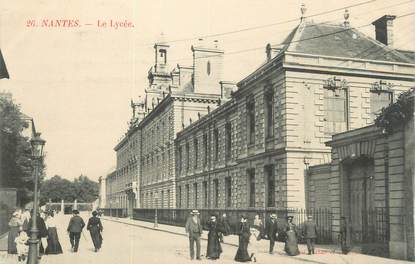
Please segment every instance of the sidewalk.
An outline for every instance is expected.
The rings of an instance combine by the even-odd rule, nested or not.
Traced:
[[[162,224],[158,224],[158,228],[154,228],[154,223],[130,219],[131,218],[122,218],[108,217],[104,216],[100,218],[102,219],[140,227],[154,230],[164,232],[170,233],[178,235],[187,236],[184,227],[174,226]],[[341,253],[341,249],[335,245],[316,245],[315,253],[325,254],[330,253]],[[228,245],[238,247],[239,238],[235,235],[224,236],[224,242],[222,243]],[[299,244],[299,249],[301,254],[308,254],[307,246],[304,244]],[[267,250],[269,246],[269,241],[264,239],[264,240],[259,241],[259,245]],[[284,242],[276,242],[274,248],[279,249],[284,248]],[[208,231],[204,231],[201,237],[202,240],[207,240]]]

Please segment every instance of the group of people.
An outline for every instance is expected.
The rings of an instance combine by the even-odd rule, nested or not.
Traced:
[[[20,209],[16,209],[9,222],[8,245],[8,254],[17,254],[19,262],[24,261],[28,254],[28,250],[33,218],[33,210],[26,209],[23,211]],[[63,253],[61,245],[59,241],[55,219],[56,211],[52,210],[40,210],[36,217],[36,222],[38,245],[39,258],[44,254],[59,254]],[[70,220],[67,230],[70,240],[73,253],[78,251],[80,237],[85,224],[83,220],[79,215],[79,210],[73,210],[73,215]],[[87,229],[90,233],[96,253],[101,248],[102,242],[102,235],[103,227],[97,212],[93,210],[92,214],[93,216],[88,220]],[[46,249],[43,245],[46,244]]]
[[[18,261],[25,261],[28,254],[28,242],[30,235],[33,218],[33,210],[25,209],[23,212],[21,209],[17,209],[13,213],[8,225],[9,225],[8,244],[8,254],[18,254]],[[62,248],[59,242],[55,220],[55,211],[50,210],[42,211],[36,215],[37,238],[39,242],[38,247],[40,256],[44,254],[58,254],[62,253]],[[42,244],[47,241],[46,250]]]
[[[249,224],[246,215],[241,217],[236,233],[239,237],[238,249],[234,258],[236,262],[247,262],[252,261],[256,262],[256,257],[260,247],[258,241],[264,238],[269,239],[269,253],[273,254],[275,243],[279,235],[285,240],[284,250],[288,255],[293,256],[300,254],[298,246],[298,238],[299,236],[297,227],[293,222],[293,216],[288,216],[286,225],[280,226],[276,214],[271,214],[269,219],[265,227],[258,213],[254,218],[252,226]],[[231,235],[230,226],[225,213],[219,222],[214,214],[211,216],[207,224],[208,232],[208,239],[206,257],[213,260],[218,259],[222,251],[221,242],[223,242],[223,236]],[[194,245],[196,244],[196,259],[201,260],[200,249],[200,238],[203,232],[198,210],[192,210],[189,217],[186,222],[185,229],[189,237],[190,249],[190,257],[193,261],[195,257]],[[310,214],[304,224],[302,234],[307,242],[308,254],[314,254],[314,247],[317,236],[317,226]],[[251,254],[248,253],[248,245],[250,245]]]

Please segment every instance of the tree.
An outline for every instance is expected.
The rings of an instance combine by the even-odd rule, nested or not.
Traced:
[[[59,202],[62,200],[69,202],[73,202],[75,199],[79,202],[85,202],[89,203],[95,201],[98,197],[99,192],[99,188],[98,183],[91,180],[87,176],[82,175],[77,178],[72,182],[57,175],[56,175],[49,179],[45,180],[41,185],[40,196],[41,203],[45,203],[50,200],[53,202]]]
[[[18,199],[21,204],[25,204],[31,200],[33,196],[33,168],[34,163],[31,154],[31,150],[30,139],[22,135],[23,130],[28,128],[27,121],[24,119],[19,106],[14,103],[11,99],[4,97],[0,97],[0,186],[14,188],[18,188]],[[44,165],[42,165],[40,169],[40,181],[43,177]]]

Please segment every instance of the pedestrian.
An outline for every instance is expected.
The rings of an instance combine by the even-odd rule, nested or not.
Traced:
[[[241,219],[238,230],[239,240],[238,249],[236,254],[234,258],[235,261],[240,262],[248,262],[252,260],[256,261],[254,254],[251,254],[251,256],[249,256],[248,249],[249,240],[251,235],[250,230],[249,224],[247,223],[247,219],[245,216],[241,216]]]
[[[273,212],[270,216],[270,218],[267,223],[266,228],[266,236],[268,237],[269,241],[269,254],[273,254],[274,247],[275,243],[277,240],[278,230],[277,215],[274,213]]]
[[[8,239],[8,254],[17,254],[17,250],[15,242],[16,237],[18,237],[20,231],[22,226],[19,210],[17,208],[13,213],[11,218],[8,224],[9,228]]]
[[[92,241],[94,245],[95,251],[96,252],[101,248],[103,239],[102,240],[102,235],[103,227],[99,217],[97,217],[98,213],[97,211],[93,211],[92,214],[93,216],[88,220],[87,229],[90,233]]]
[[[43,241],[48,235],[48,233],[45,222],[44,221],[42,217],[41,219],[40,213],[37,213],[36,218],[36,227],[38,232],[37,234],[37,238],[39,242],[38,245],[39,259],[44,253],[44,249],[42,239],[43,237]],[[31,213],[31,217],[28,224],[29,232],[30,233],[31,228],[32,230],[32,225],[34,217],[34,211],[32,208]]]
[[[308,251],[308,255],[314,254],[315,241],[317,237],[317,226],[313,219],[312,215],[308,215],[308,219],[304,224],[303,236],[305,237],[307,244]]]
[[[28,207],[26,207],[23,212],[21,216],[22,225],[22,229],[29,235],[29,231],[30,227],[28,225],[31,217],[30,210]]]
[[[79,211],[75,209],[74,211],[73,209],[73,215],[70,220],[67,230],[68,234],[69,232],[70,241],[73,252],[77,252],[78,250],[81,233],[85,225],[84,221],[83,220],[79,215]]]
[[[196,258],[197,260],[201,260],[200,255],[200,238],[202,234],[202,226],[200,222],[198,210],[192,210],[190,215],[187,220],[185,227],[186,232],[189,236],[190,252],[190,256],[193,261],[194,257],[194,244],[196,244]]]
[[[287,222],[286,233],[285,250],[288,255],[293,256],[298,255],[299,251],[297,239],[297,230],[296,226],[293,222],[293,216],[288,216],[287,218],[288,224]]]
[[[343,215],[340,219],[340,237],[341,249],[343,254],[347,254],[349,253],[351,249],[350,236],[350,228],[347,220]]]
[[[249,242],[249,247],[252,253],[257,256],[259,254],[260,250],[260,242],[259,242],[261,239],[263,227],[263,223],[261,218],[260,217],[259,213],[257,213],[254,218],[252,227],[251,225],[250,227],[250,231],[251,235]]]
[[[45,222],[48,232],[47,242],[47,246],[45,250],[45,254],[61,254],[63,253],[61,245],[59,241],[56,225],[56,222],[54,217],[55,213],[51,210],[46,212],[46,220]]]
[[[209,259],[216,260],[214,259],[219,259],[220,255],[222,252],[222,250],[220,242],[219,233],[224,231],[219,228],[221,228],[218,224],[216,220],[216,216],[212,215],[208,223],[208,231],[209,229],[208,236],[207,250],[206,257]]]
[[[16,237],[14,243],[15,241],[18,257],[18,262],[25,261],[26,257],[28,254],[28,237],[26,232],[22,230],[19,232],[19,236]]]
[[[231,230],[230,225],[228,220],[227,215],[226,213],[223,213],[221,219],[219,223],[221,227],[220,229],[224,232],[219,232],[219,234],[220,242],[223,243],[224,241],[223,237],[231,234]]]

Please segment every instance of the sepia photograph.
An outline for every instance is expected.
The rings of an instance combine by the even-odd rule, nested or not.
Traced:
[[[414,97],[415,90],[415,0],[53,0],[0,0],[0,264],[128,264],[245,263],[367,264],[404,264],[415,263],[415,169]]]

